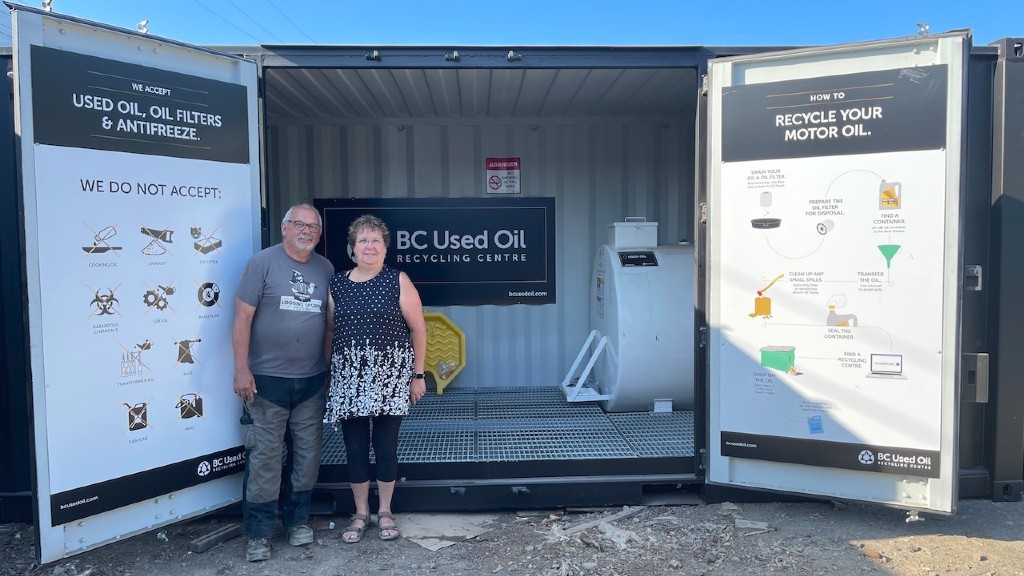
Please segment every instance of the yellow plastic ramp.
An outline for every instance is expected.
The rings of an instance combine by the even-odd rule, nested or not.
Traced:
[[[427,347],[424,371],[432,374],[436,385],[437,394],[442,395],[445,387],[458,375],[465,365],[466,357],[466,345],[464,333],[449,319],[443,313],[431,312],[424,312],[427,331]]]

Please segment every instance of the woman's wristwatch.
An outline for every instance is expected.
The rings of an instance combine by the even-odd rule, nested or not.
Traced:
[[[423,372],[413,372],[412,378],[413,380],[420,379],[425,379],[425,373]]]

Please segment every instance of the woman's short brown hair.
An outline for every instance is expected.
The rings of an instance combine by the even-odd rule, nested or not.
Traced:
[[[379,218],[371,214],[364,214],[352,222],[348,230],[348,242],[349,246],[354,248],[357,236],[361,232],[366,230],[379,232],[383,239],[386,248],[390,247],[390,233],[386,224]]]

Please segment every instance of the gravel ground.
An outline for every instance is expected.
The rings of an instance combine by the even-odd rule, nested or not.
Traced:
[[[338,538],[346,518],[317,516],[318,534],[313,545],[292,549],[282,536],[276,537],[273,559],[258,564],[243,561],[245,538],[237,537],[200,554],[189,552],[190,542],[238,519],[229,517],[202,518],[147,533],[45,566],[36,565],[32,526],[16,524],[0,525],[0,571],[1,575],[104,576],[246,576],[390,574],[396,576],[513,574],[555,576],[711,575],[734,576],[761,574],[827,575],[986,576],[1024,575],[1024,504],[973,500],[961,502],[957,517],[927,517],[924,521],[907,523],[905,512],[876,506],[832,503],[772,503],[642,507],[582,511],[566,510],[492,513],[493,520],[484,534],[432,551],[407,539],[382,542],[371,529],[359,544],[347,545]]]

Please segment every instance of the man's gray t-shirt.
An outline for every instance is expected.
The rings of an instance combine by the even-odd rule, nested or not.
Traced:
[[[334,273],[333,265],[325,258],[314,252],[308,262],[299,262],[289,257],[280,243],[261,251],[250,259],[242,274],[236,296],[243,302],[256,308],[252,324],[249,352],[249,367],[252,374],[290,378],[302,378],[317,375],[327,370],[324,354],[324,342],[329,283]]]

